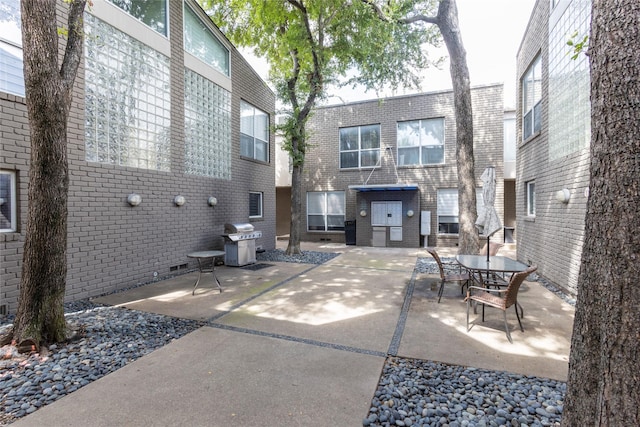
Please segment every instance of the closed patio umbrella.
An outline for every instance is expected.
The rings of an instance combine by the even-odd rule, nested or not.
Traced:
[[[495,208],[496,184],[495,171],[495,167],[487,167],[481,176],[481,178],[483,185],[482,190],[484,206],[478,213],[478,217],[475,224],[479,230],[481,235],[487,236],[487,261],[489,261],[489,250],[490,236],[500,229],[502,225]]]

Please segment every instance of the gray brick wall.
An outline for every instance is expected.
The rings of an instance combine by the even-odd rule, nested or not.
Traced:
[[[232,157],[231,180],[223,180],[183,174],[184,132],[184,56],[182,52],[182,2],[169,2],[172,34],[179,35],[171,40],[171,127],[172,143],[170,172],[161,172],[85,161],[84,130],[84,64],[79,68],[68,130],[70,183],[69,190],[67,300],[77,300],[148,282],[196,268],[196,264],[185,256],[190,251],[206,249],[222,249],[224,244],[221,235],[226,222],[249,222],[249,191],[259,191],[264,193],[264,218],[253,223],[264,235],[256,244],[270,250],[275,247],[275,199],[274,136],[270,137],[270,163],[256,162],[239,158],[240,98],[269,113],[273,124],[276,97],[234,48],[231,52],[232,84]],[[10,311],[14,311],[17,303],[26,216],[29,151],[28,124],[24,99],[0,93],[1,140],[0,168],[18,171],[20,217],[21,224],[17,233],[0,233],[0,304],[7,304]],[[144,201],[138,207],[130,207],[125,200],[130,193],[139,193]],[[177,194],[186,197],[186,204],[180,207],[174,206],[173,199]],[[209,196],[217,197],[218,205],[212,208],[206,203]],[[174,269],[187,263],[187,269]]]
[[[363,218],[358,214],[363,207],[368,211],[372,200],[399,200],[403,202],[403,242],[389,242],[387,230],[387,246],[417,247],[422,244],[420,233],[420,210],[432,211],[430,245],[452,246],[457,244],[457,237],[437,236],[437,188],[457,188],[456,145],[456,131],[452,90],[390,98],[317,108],[309,124],[311,148],[307,155],[304,171],[305,186],[304,191],[320,191],[343,190],[346,195],[346,220],[356,219],[357,244],[368,246],[372,243],[372,231],[370,214]],[[498,183],[496,205],[503,218],[503,89],[501,84],[472,88],[472,96],[474,120],[474,145],[477,186],[482,186],[479,177],[487,166],[495,166]],[[397,151],[397,121],[445,117],[445,165],[398,167],[396,179]],[[339,169],[339,128],[380,123],[381,131],[381,145],[384,151],[380,167],[372,173],[371,169],[343,170]],[[348,189],[349,185],[360,185],[365,184],[419,183],[419,192],[397,192],[381,194],[360,193],[360,199],[356,192]],[[306,216],[303,214],[302,239],[312,241],[323,239],[344,242],[344,232],[307,232]],[[416,213],[411,219],[405,215],[409,208]],[[493,239],[502,240],[501,231]],[[306,204],[302,211],[306,214]]]
[[[539,274],[572,294],[576,294],[583,238],[586,207],[586,189],[589,183],[589,156],[588,149],[581,150],[558,159],[550,160],[548,136],[549,98],[555,95],[549,92],[549,0],[538,0],[534,8],[517,57],[518,99],[517,106],[517,168],[516,187],[517,249],[518,257],[521,261],[537,265]],[[522,142],[522,77],[538,54],[541,54],[542,76],[542,113],[541,132]],[[527,217],[526,209],[526,182],[536,180],[536,218]],[[568,204],[559,203],[555,198],[555,193],[564,188],[569,189],[572,195]]]

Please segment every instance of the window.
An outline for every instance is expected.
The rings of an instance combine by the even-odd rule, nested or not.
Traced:
[[[191,70],[185,69],[185,148],[185,173],[196,175],[229,180],[231,176],[231,151],[232,147],[231,128],[231,96],[230,92]]]
[[[249,192],[249,218],[263,218],[263,192]]]
[[[307,192],[307,227],[308,231],[333,231],[344,230],[345,210],[345,195],[344,191],[337,191],[333,192]]]
[[[218,39],[209,28],[197,15],[192,9],[185,4],[184,11],[184,47],[185,51],[193,55],[225,75],[230,76],[230,59],[229,51]]]
[[[267,162],[269,161],[269,115],[262,111],[241,100],[241,129],[240,154],[244,157]]]
[[[16,231],[17,222],[16,213],[16,181],[14,172],[6,171],[0,171],[0,232],[11,232]]]
[[[85,14],[85,140],[87,161],[166,171],[170,170],[170,98],[169,59],[155,50],[89,14]]]
[[[525,74],[522,80],[523,117],[523,140],[527,139],[535,133],[540,131],[541,125],[541,109],[542,87],[542,77],[540,56],[538,56]]]
[[[459,234],[459,216],[458,193],[458,189],[437,189],[437,203],[438,233],[441,234]],[[476,189],[476,208],[478,212],[484,207],[484,203],[482,193],[482,189]]]
[[[380,125],[370,125],[366,126],[359,126],[339,129],[340,149],[340,168],[344,169],[349,168],[358,168],[373,167],[377,166],[380,156]]]
[[[25,92],[23,72],[23,64],[22,41],[21,27],[20,4],[20,0],[4,0],[0,6],[0,91],[23,97],[25,96]]]
[[[444,118],[437,118],[435,119],[427,119],[403,122],[399,122],[397,126],[398,166],[418,165],[444,164]]]
[[[127,13],[145,24],[155,31],[167,37],[167,0],[156,0],[152,1],[146,0],[108,0],[112,3]]]
[[[536,211],[535,200],[535,181],[530,181],[526,183],[526,190],[527,196],[526,200],[527,216],[535,216]]]

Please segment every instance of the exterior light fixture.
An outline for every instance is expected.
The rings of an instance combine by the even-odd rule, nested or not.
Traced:
[[[563,189],[556,192],[555,195],[556,200],[562,203],[568,203],[570,199],[570,191],[567,189]]]
[[[218,201],[216,197],[210,196],[207,201],[208,205],[212,207],[217,205]]]
[[[130,193],[127,198],[127,202],[130,206],[134,207],[139,205],[142,201],[142,197],[138,194],[134,193]]]
[[[184,196],[179,195],[174,197],[174,204],[177,206],[181,206],[185,204],[186,200]]]
[[[361,217],[366,217],[367,215],[367,211],[363,209],[364,210],[359,211],[361,212],[359,213]]]
[[[408,210],[406,214],[408,218],[409,217],[410,218],[414,216],[414,211],[412,210]]]

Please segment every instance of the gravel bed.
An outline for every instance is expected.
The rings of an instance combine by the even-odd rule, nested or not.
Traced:
[[[201,326],[199,322],[120,308],[99,306],[86,301],[64,304],[68,326],[77,331],[77,338],[66,344],[52,345],[44,353],[25,356],[17,354],[14,347],[8,346],[2,347],[4,357],[10,351],[12,358],[0,361],[0,426],[10,423],[106,375],[192,331]],[[4,322],[0,325],[0,335],[7,333],[12,325]],[[10,321],[7,316],[3,321]]]
[[[363,421],[363,426],[438,426],[461,427],[508,426],[559,426],[566,386],[564,382],[503,372],[465,367],[412,359],[390,358],[385,365],[368,415]]]
[[[284,251],[280,249],[275,249],[273,250],[269,250],[257,253],[256,256],[257,261],[287,262],[315,264],[322,264],[340,255],[339,253],[312,251],[303,251],[303,253],[299,255],[286,255]]]

